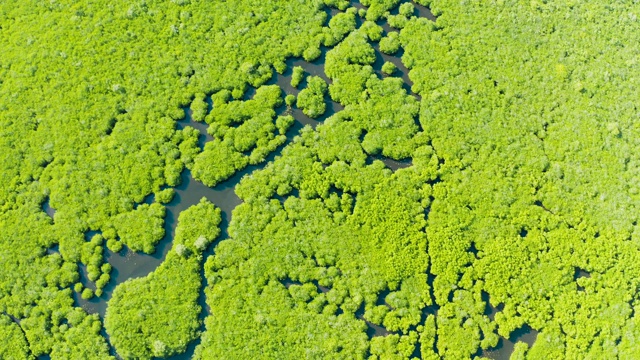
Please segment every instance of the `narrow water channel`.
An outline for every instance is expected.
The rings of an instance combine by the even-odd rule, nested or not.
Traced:
[[[163,262],[171,246],[180,212],[199,202],[204,196],[222,210],[222,230],[225,232],[231,217],[231,211],[241,202],[233,190],[243,173],[240,173],[212,189],[193,179],[189,170],[185,169],[181,175],[181,183],[175,189],[175,195],[171,202],[166,205],[165,228],[165,235],[156,247],[156,251],[151,255],[138,252],[133,252],[125,246],[120,252],[116,253],[106,249],[105,260],[112,265],[111,279],[109,283],[103,290],[103,295],[89,300],[82,299],[78,294],[74,294],[77,303],[88,312],[98,314],[104,319],[107,303],[117,285],[129,279],[146,276]],[[190,111],[186,111],[186,118],[179,122],[178,127],[190,126],[201,129],[200,140],[205,141],[212,138],[202,130],[204,124],[193,121],[191,117]],[[91,288],[93,284],[87,280],[86,267],[80,266],[82,282]],[[153,195],[144,200],[148,203],[153,202]],[[93,235],[90,231],[87,236],[88,240]],[[221,236],[227,236],[224,232]]]
[[[323,121],[337,112],[343,110],[343,106],[333,101],[327,95],[325,99],[327,106],[325,114],[317,119],[310,118],[296,107],[289,109],[284,105],[277,109],[278,115],[289,113],[297,120],[287,134],[287,142],[269,155],[264,163],[248,167],[227,180],[211,188],[204,185],[193,178],[189,170],[184,170],[181,176],[181,184],[175,188],[176,192],[174,199],[166,206],[165,235],[157,246],[154,254],[136,253],[126,248],[116,254],[106,249],[105,260],[112,265],[111,280],[104,289],[102,296],[87,301],[74,293],[76,303],[90,313],[97,313],[103,320],[108,302],[116,286],[129,279],[147,276],[162,263],[171,247],[172,241],[180,212],[199,202],[203,196],[222,210],[221,234],[204,255],[204,259],[213,254],[216,243],[228,237],[227,229],[232,216],[232,210],[242,202],[233,190],[242,177],[262,168],[280,154],[283,148],[291,142],[304,126],[310,126],[314,128]],[[324,71],[325,59],[328,48],[323,47],[321,57],[312,62],[307,62],[302,59],[290,59],[286,60],[287,70],[282,74],[275,73],[267,84],[276,84],[287,94],[297,95],[306,85],[306,80],[297,88],[291,86],[292,69],[296,66],[303,67],[307,75],[318,76],[331,83]],[[387,76],[381,73],[382,64],[387,61],[393,63],[398,69],[394,76],[404,79],[406,92],[420,100],[420,96],[411,91],[412,82],[409,77],[409,71],[401,60],[403,53],[402,49],[393,55],[382,54],[377,43],[371,43],[376,53],[376,60],[373,66],[380,79]],[[521,332],[508,339],[503,339],[497,348],[481,354],[494,359],[507,359],[512,352],[515,341],[525,341],[531,345],[537,335],[534,330],[523,328]],[[200,131],[199,144],[201,148],[213,138],[207,133],[208,124],[192,121],[191,110],[186,108],[184,119],[176,124],[179,129],[189,126]],[[371,160],[381,160],[393,171],[412,165],[410,161],[397,161],[379,156],[375,156]],[[199,302],[203,309],[200,315],[202,321],[209,313],[204,292],[207,282],[202,269],[202,285]],[[190,343],[186,352],[171,358],[175,360],[190,359],[200,341],[199,339]],[[367,332],[370,337],[388,335],[388,331],[382,327],[367,323],[369,328]],[[435,17],[426,7],[413,3],[417,15],[435,21]],[[81,281],[91,289],[93,285],[87,278],[86,267],[80,266]],[[384,20],[377,22],[384,30],[384,35],[396,30],[391,28]],[[45,201],[44,209],[52,218],[54,211]],[[244,98],[251,98],[255,92],[255,88],[249,88]],[[335,16],[339,11],[332,9],[327,10],[329,17]],[[358,8],[364,8],[358,1],[351,1],[352,5]],[[148,203],[154,201],[151,196],[144,200]],[[358,27],[363,22],[358,17]],[[211,99],[207,98],[208,102],[211,108]],[[88,238],[94,234],[88,233]]]

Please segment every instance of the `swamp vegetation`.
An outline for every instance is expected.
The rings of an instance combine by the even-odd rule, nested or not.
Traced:
[[[196,359],[245,358],[467,359],[632,358],[640,357],[640,319],[636,316],[640,298],[640,231],[636,209],[640,208],[640,158],[637,102],[638,20],[640,5],[633,2],[493,0],[489,1],[395,0],[217,1],[27,1],[0,3],[0,290],[0,359],[98,359],[191,356]],[[204,199],[180,212],[170,248],[155,271],[115,283],[107,254],[155,253],[166,235],[167,210],[188,171],[190,179],[213,189],[232,185],[240,201],[228,219],[222,210],[229,206]],[[89,312],[79,304],[91,298],[107,301],[106,315]],[[184,126],[185,108],[197,126]]]

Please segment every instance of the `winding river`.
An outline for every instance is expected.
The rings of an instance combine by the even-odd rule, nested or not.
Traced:
[[[291,109],[290,114],[297,120],[287,133],[287,142],[271,154],[264,163],[246,168],[227,180],[211,188],[195,180],[187,168],[182,172],[180,185],[175,188],[176,194],[172,201],[166,205],[165,235],[156,247],[156,252],[150,255],[134,252],[127,248],[117,253],[105,249],[105,260],[112,265],[111,280],[103,290],[103,295],[86,301],[74,292],[75,302],[88,312],[98,314],[103,320],[108,302],[116,286],[129,279],[147,276],[163,262],[171,246],[180,212],[199,202],[204,196],[222,210],[221,234],[217,241],[228,238],[227,228],[232,216],[232,210],[242,202],[235,193],[234,188],[244,176],[262,168],[280,154],[281,150],[307,125],[314,128],[325,119],[342,110],[343,106],[331,100],[326,95],[327,111],[323,116],[317,119],[311,119],[298,108]],[[305,85],[304,81],[297,89],[290,85],[293,66],[302,66],[307,74],[318,76],[331,83],[324,71],[324,62],[328,48],[322,48],[322,55],[317,61],[307,62],[301,59],[287,59],[288,68],[284,74],[275,74],[266,84],[278,84],[284,93],[297,95]],[[379,77],[383,77],[381,70],[382,64],[387,61],[391,62],[399,68],[394,75],[403,79],[408,93],[420,100],[420,96],[411,91],[412,84],[408,70],[401,61],[402,50],[393,56],[381,53],[377,43],[372,43],[377,55],[373,67]],[[481,355],[495,359],[508,359],[516,340],[525,341],[531,345],[538,334],[529,328],[516,333],[509,339],[502,339],[500,345],[494,350],[481,352]],[[178,130],[188,126],[198,129],[201,134],[199,140],[201,148],[213,138],[207,133],[207,124],[193,121],[190,108],[185,108],[185,118],[177,123]],[[382,161],[393,171],[412,165],[410,161],[397,161],[381,157],[374,158]],[[205,301],[204,290],[207,284],[203,273],[203,282],[199,302],[203,309],[199,317],[203,320],[210,313]],[[383,336],[388,334],[385,328],[368,323],[368,336]],[[435,21],[435,18],[428,8],[414,3],[417,15]],[[171,359],[190,359],[199,340],[195,340],[189,346],[186,353],[172,357]],[[80,265],[81,280],[87,287],[95,289],[94,284],[88,280],[85,265]],[[393,31],[384,20],[377,23],[384,28],[384,34]],[[255,88],[250,88],[245,95],[245,99],[251,98],[255,93]],[[54,212],[45,202],[43,209],[52,217]],[[215,242],[204,255],[205,259],[214,252]],[[330,18],[340,11],[333,9],[327,11]],[[284,113],[287,109],[285,105],[277,109],[278,114]],[[358,8],[364,8],[359,2],[353,1],[352,5]],[[145,203],[153,202],[152,195],[145,199]],[[94,233],[90,232],[86,234],[88,240]],[[102,333],[109,341],[108,334]],[[358,18],[358,27],[362,21]],[[210,97],[208,101],[212,107]]]

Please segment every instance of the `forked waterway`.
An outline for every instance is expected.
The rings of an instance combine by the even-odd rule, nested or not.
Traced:
[[[287,142],[270,154],[266,161],[259,165],[250,166],[238,172],[231,178],[212,187],[208,187],[193,179],[189,170],[183,170],[180,185],[175,188],[176,192],[172,201],[166,205],[165,235],[156,247],[156,252],[150,255],[134,252],[125,247],[122,251],[115,253],[106,249],[105,259],[112,266],[111,279],[100,296],[87,301],[74,293],[75,302],[88,312],[99,314],[103,320],[108,302],[116,286],[129,279],[144,277],[157,268],[164,260],[171,246],[180,212],[199,202],[202,197],[206,198],[222,210],[221,235],[205,254],[204,258],[213,254],[216,243],[228,237],[227,229],[232,217],[232,210],[242,202],[235,193],[234,188],[244,176],[262,168],[280,154],[283,148],[287,146],[303,127],[308,125],[314,128],[325,119],[342,110],[343,106],[333,101],[326,95],[327,108],[325,114],[317,119],[312,119],[295,107],[289,110],[284,105],[277,109],[279,115],[287,111],[297,120],[287,132]],[[329,49],[323,47],[321,57],[313,62],[308,62],[298,58],[287,60],[287,70],[282,74],[275,73],[267,83],[279,85],[284,93],[296,95],[306,86],[305,81],[297,88],[291,86],[291,75],[293,66],[301,66],[308,75],[318,76],[331,83],[324,71],[325,56]],[[373,67],[379,77],[383,77],[381,67],[384,62],[391,62],[398,68],[394,76],[404,79],[406,92],[419,99],[421,97],[411,91],[412,82],[409,77],[409,71],[402,62],[402,49],[394,55],[388,55],[381,52],[378,43],[371,43],[376,52],[376,60]],[[502,339],[498,347],[490,351],[484,351],[481,355],[495,359],[508,359],[513,349],[514,341],[523,341],[532,344],[538,333],[528,328],[523,328],[509,339]],[[199,141],[201,147],[213,138],[207,133],[208,124],[192,121],[191,110],[187,108],[185,112],[185,118],[176,124],[179,129],[189,126],[198,129],[201,133]],[[378,156],[371,158],[383,161],[393,171],[412,165],[409,160],[398,161]],[[199,301],[203,309],[200,317],[202,321],[209,313],[205,300],[204,290],[207,284],[203,273],[203,281]],[[435,17],[426,7],[413,3],[417,15],[435,21]],[[389,333],[382,327],[368,323],[368,336],[383,336]],[[199,340],[189,343],[186,353],[172,357],[172,359],[190,359]],[[80,266],[81,280],[88,288],[96,288],[87,278],[86,267]],[[382,19],[378,23],[384,30],[384,35],[394,30]],[[255,93],[256,88],[249,88],[245,95],[245,99],[251,98]],[[49,215],[53,216],[54,210],[48,207],[48,201],[43,208]],[[327,10],[329,17],[336,15],[339,11],[333,9]],[[357,8],[364,8],[360,3],[355,1],[351,4]],[[153,202],[153,197],[149,196],[144,202]],[[363,22],[358,17],[358,26]],[[87,238],[91,237],[94,233],[88,233]]]

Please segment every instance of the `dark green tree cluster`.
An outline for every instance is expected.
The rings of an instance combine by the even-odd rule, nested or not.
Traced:
[[[289,122],[278,121],[275,109],[283,104],[281,89],[275,84],[258,88],[253,99],[245,101],[237,100],[226,102],[220,101],[215,103],[214,108],[205,120],[209,125],[208,131],[215,139],[206,143],[203,151],[196,156],[192,169],[194,178],[211,187],[232,176],[236,171],[241,170],[250,164],[254,165],[263,162],[268,154],[286,141],[286,130],[293,123]]]
[[[220,210],[204,198],[199,203],[180,213],[172,248],[161,265],[146,277],[128,280],[116,288],[108,306],[105,318],[105,327],[118,354],[125,359],[150,359],[154,357],[166,357],[184,352],[188,343],[197,337],[200,324],[198,319],[201,309],[197,302],[201,285],[200,272],[203,252],[219,234]]]

